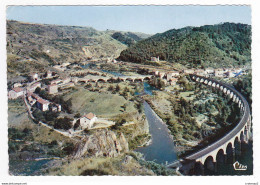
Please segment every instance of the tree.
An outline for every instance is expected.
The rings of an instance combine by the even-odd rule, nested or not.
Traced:
[[[77,112],[74,117],[76,118],[80,118],[81,116],[82,115],[78,112]]]
[[[66,117],[62,118],[58,118],[55,120],[54,127],[56,129],[62,129],[67,130],[71,128],[72,128],[72,121],[73,119]]]
[[[111,84],[108,88],[108,91],[113,91],[114,89],[114,88]]]
[[[117,83],[115,90],[117,92],[121,91],[120,90],[120,87]]]

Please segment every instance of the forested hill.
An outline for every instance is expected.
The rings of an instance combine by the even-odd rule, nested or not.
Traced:
[[[174,29],[161,33],[140,41],[136,44],[131,46],[120,53],[119,60],[139,63],[143,63],[150,60],[153,57],[159,56],[161,60],[182,64],[188,67],[218,67],[223,66],[227,67],[230,66],[243,65],[251,62],[251,26],[246,24],[224,23],[223,24],[213,25],[207,25],[199,27],[187,27],[180,29]]]
[[[128,32],[118,31],[108,30],[105,32],[111,35],[111,37],[112,37],[122,43],[128,46],[130,46],[143,39],[145,39],[151,36],[150,34],[141,33],[137,32]]]

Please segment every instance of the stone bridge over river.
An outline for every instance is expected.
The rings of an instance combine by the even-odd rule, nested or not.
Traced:
[[[127,76],[111,77],[95,76],[88,75],[83,78],[73,78],[77,80],[77,81],[86,82],[84,83],[91,82],[105,82],[117,80],[124,81],[129,81],[134,82],[139,81],[143,82],[145,80],[150,80],[152,77],[152,75],[143,75]]]
[[[199,83],[203,83],[204,84],[220,90],[227,96],[228,96],[236,102],[241,110],[242,118],[233,129],[226,134],[226,135],[215,142],[204,148],[176,162],[169,164],[168,167],[180,167],[182,173],[186,174],[190,174],[191,171],[198,173],[195,171],[201,171],[200,175],[203,174],[205,168],[213,171],[217,171],[217,162],[222,162],[226,160],[228,156],[232,156],[235,154],[235,150],[241,150],[241,143],[247,142],[249,138],[249,135],[251,127],[250,109],[248,103],[244,97],[232,86],[222,82],[212,79],[195,75],[190,75],[191,79]]]

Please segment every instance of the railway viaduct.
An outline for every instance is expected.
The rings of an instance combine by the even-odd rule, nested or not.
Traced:
[[[171,168],[174,167],[179,167],[183,174],[189,174],[191,170],[196,171],[196,169],[202,170],[200,174],[204,174],[204,169],[206,168],[213,171],[217,171],[217,162],[225,160],[228,155],[234,155],[236,147],[241,147],[241,143],[248,141],[251,128],[251,124],[250,109],[248,103],[244,97],[232,86],[222,82],[217,81],[217,80],[196,75],[190,74],[192,80],[212,87],[222,91],[225,95],[230,97],[235,103],[237,103],[241,111],[242,117],[241,119],[234,128],[221,138],[215,142],[204,148],[176,162],[170,164],[167,166]]]

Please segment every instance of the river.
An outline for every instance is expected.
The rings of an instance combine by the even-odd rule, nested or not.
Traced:
[[[168,162],[168,163],[177,160],[177,156],[174,148],[174,144],[172,136],[169,134],[168,129],[166,125],[155,113],[152,109],[147,102],[144,102],[144,108],[145,114],[149,124],[149,131],[151,135],[152,140],[151,144],[145,147],[141,147],[134,150],[143,154],[146,160],[164,164]],[[156,90],[155,88],[150,86],[148,83],[144,82],[144,90],[146,94],[152,95],[152,90]]]

